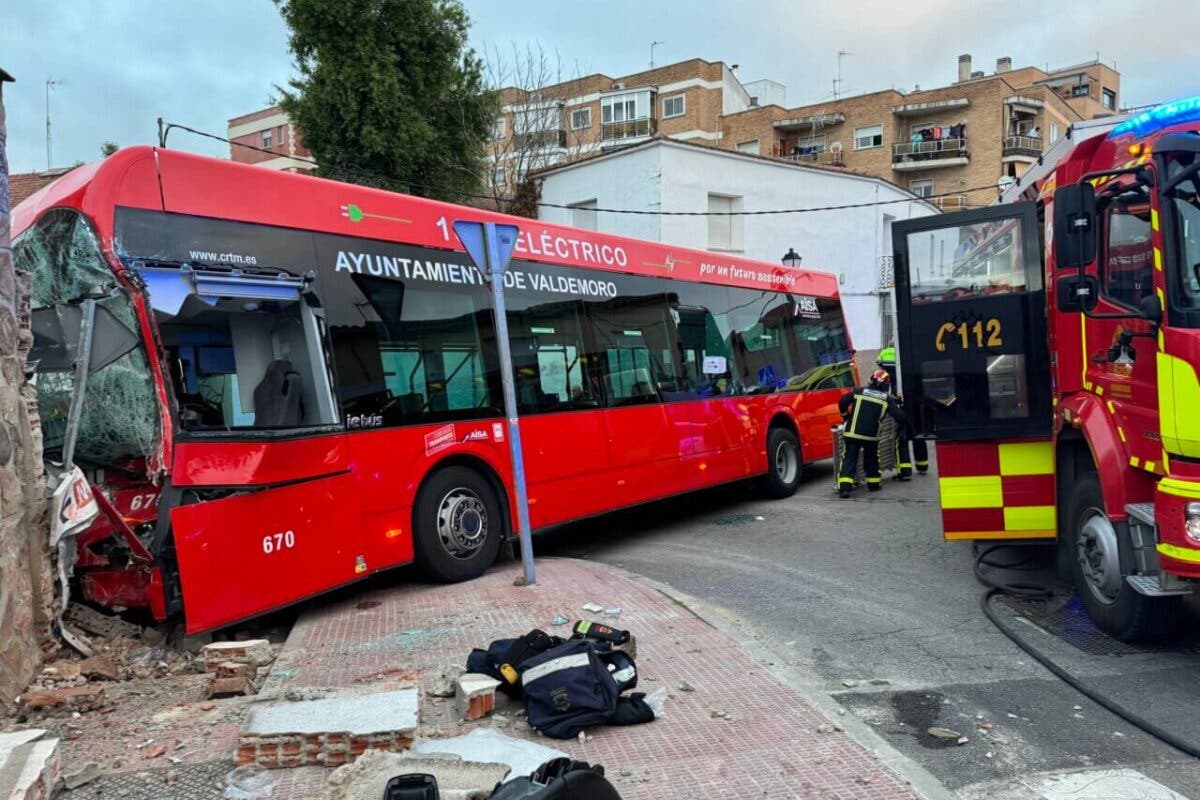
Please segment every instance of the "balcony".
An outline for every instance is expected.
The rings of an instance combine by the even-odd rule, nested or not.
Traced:
[[[546,148],[567,148],[567,131],[560,129],[547,130],[513,134],[514,147],[519,150],[534,150]]]
[[[615,122],[603,122],[601,126],[601,135],[602,141],[607,142],[641,138],[652,136],[656,131],[656,122],[654,118],[647,117],[645,118]]]
[[[1002,152],[1002,161],[1019,161],[1033,164],[1041,155],[1043,150],[1042,138],[1023,135],[1011,135],[1005,137]]]
[[[911,142],[901,142],[893,145],[893,169],[899,171],[913,171],[966,165],[970,162],[966,138]]]
[[[827,113],[777,120],[772,123],[774,128],[782,133],[790,133],[819,130],[845,123],[845,114],[838,112]]]
[[[955,194],[936,197],[930,200],[943,211],[956,210],[961,210],[969,207],[968,198],[967,194]]]
[[[799,164],[816,164],[841,167],[845,166],[844,155],[842,151],[831,151],[821,148],[805,151],[778,155],[777,157]]]

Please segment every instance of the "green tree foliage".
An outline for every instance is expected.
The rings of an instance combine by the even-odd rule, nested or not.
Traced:
[[[466,43],[470,18],[458,0],[275,0],[290,31],[289,43],[299,75],[282,94],[282,108],[300,128],[304,145],[312,151],[324,176],[360,183],[379,185],[437,199],[460,200],[463,193],[478,192],[484,181],[486,140],[498,110],[496,94],[485,87],[482,61]]]
[[[102,144],[100,149],[103,157],[106,158],[118,151],[119,145],[111,140],[107,140]]]

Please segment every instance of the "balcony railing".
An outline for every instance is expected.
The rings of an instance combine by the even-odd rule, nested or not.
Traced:
[[[618,122],[603,122],[601,126],[602,141],[610,141],[652,136],[656,130],[656,120],[648,117],[640,119],[629,120]]]
[[[551,148],[556,147],[564,149],[567,145],[567,131],[559,129],[514,134],[514,143],[517,148],[524,149]]]
[[[1036,158],[1042,154],[1042,138],[1024,135],[1013,135],[1005,138],[1002,154],[1004,157],[1013,156],[1024,156]]]
[[[953,159],[968,158],[967,142],[964,138],[910,142],[901,142],[893,145],[893,165],[897,165]]]
[[[965,194],[956,194],[936,197],[930,201],[934,203],[942,210],[958,210],[968,208],[968,196]]]
[[[798,163],[813,163],[834,166],[845,166],[844,153],[840,151],[834,151],[821,150],[813,152],[806,152],[794,153],[784,156],[785,159]]]

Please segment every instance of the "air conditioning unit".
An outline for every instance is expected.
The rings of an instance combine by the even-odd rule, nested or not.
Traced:
[[[626,86],[625,82],[621,81],[619,82],[614,82],[612,86],[612,90],[625,90]]]

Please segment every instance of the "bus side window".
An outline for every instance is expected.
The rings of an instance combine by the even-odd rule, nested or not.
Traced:
[[[665,398],[663,393],[672,389],[679,381],[679,361],[666,356],[678,350],[676,328],[667,294],[621,297],[600,303],[591,303],[588,310],[602,366],[601,376],[610,404],[617,405],[662,402]]]

